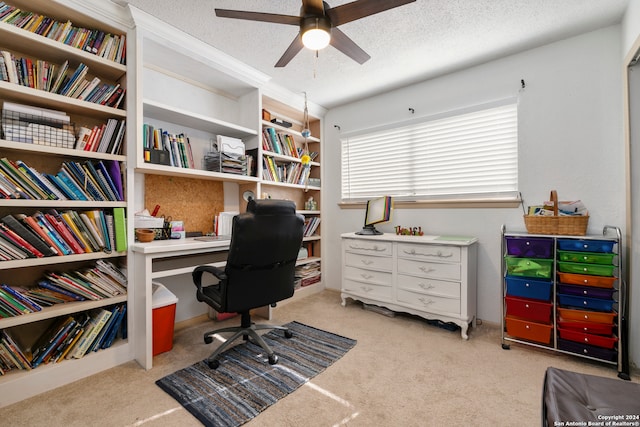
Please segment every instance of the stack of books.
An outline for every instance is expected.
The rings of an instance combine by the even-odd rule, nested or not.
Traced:
[[[311,217],[305,218],[305,224],[303,234],[304,237],[308,237],[313,236],[317,229],[320,223],[321,218],[317,216],[313,216]]]
[[[4,374],[13,369],[30,370],[44,364],[58,363],[64,360],[73,358],[78,359],[89,353],[110,347],[118,336],[126,339],[126,317],[127,305],[123,303],[103,308],[99,308],[89,311],[57,318],[32,345],[28,347],[20,344],[8,329],[0,331],[0,374]]]
[[[97,252],[103,252],[121,251],[126,249],[126,242],[124,208],[113,208],[113,212],[98,209],[82,212],[71,210],[59,212],[54,209],[50,209],[44,212],[38,211],[31,215],[21,214],[7,214],[0,220],[0,260],[16,260]]]
[[[320,263],[316,262],[305,264],[296,267],[295,272],[295,287],[304,287],[319,282],[321,279]]]
[[[48,200],[123,201],[124,197],[120,166],[117,161],[105,160],[92,161],[86,160],[82,162],[70,161],[62,163],[60,171],[56,174],[41,173],[20,160],[15,161],[5,158],[0,158],[0,198],[14,199]]]
[[[29,11],[23,10],[0,1],[0,21],[65,44],[113,61],[124,64],[126,56],[126,38],[124,34],[119,35],[82,27],[74,26],[71,21],[59,21],[51,17]]]
[[[0,284],[0,318],[8,318],[41,311],[47,307],[68,302],[90,300],[95,301],[127,294],[127,280],[123,273],[118,267],[111,263],[103,260],[98,260],[93,267],[87,267],[74,271],[63,273],[48,272],[37,282],[39,286],[28,289],[20,286]]]

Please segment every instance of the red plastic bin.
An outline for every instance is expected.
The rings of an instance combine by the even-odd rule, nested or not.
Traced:
[[[163,285],[154,281],[153,285],[152,302],[152,352],[153,356],[172,350],[173,342],[175,321],[176,305],[179,299]]]
[[[587,344],[609,349],[613,349],[618,340],[618,338],[614,336],[609,336],[609,337],[591,334],[589,334],[571,330],[567,330],[560,328],[558,328],[559,333],[561,338],[571,341]]]
[[[558,324],[559,328],[566,330],[571,330],[580,332],[584,333],[600,335],[612,335],[613,331],[613,325],[611,324],[599,323],[582,321],[566,320],[560,317],[558,320]]]
[[[518,298],[510,296],[505,296],[506,306],[506,312],[507,316],[515,317],[538,322],[548,323],[551,321],[552,307],[553,304],[549,302],[545,302],[524,298]]]

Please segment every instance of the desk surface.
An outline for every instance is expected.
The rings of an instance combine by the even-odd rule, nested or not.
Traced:
[[[187,238],[183,239],[156,240],[146,243],[135,242],[131,247],[132,251],[135,252],[145,254],[156,254],[188,250],[205,250],[209,249],[216,250],[223,250],[228,249],[231,240],[202,241],[191,238]]]

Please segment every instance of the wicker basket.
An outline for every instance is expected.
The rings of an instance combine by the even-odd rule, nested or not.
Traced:
[[[550,199],[553,202],[554,216],[546,216],[524,215],[524,220],[527,231],[532,234],[565,235],[586,235],[589,217],[588,215],[580,216],[558,216],[558,200],[556,191],[552,189]]]

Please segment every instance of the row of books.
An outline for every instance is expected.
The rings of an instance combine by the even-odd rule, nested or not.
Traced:
[[[116,154],[120,153],[126,130],[126,120],[108,119],[107,122],[101,125],[96,125],[91,128],[81,126],[79,130],[77,140],[74,148],[80,150]]]
[[[0,284],[0,318],[8,318],[41,311],[45,308],[68,302],[81,301],[95,301],[127,294],[127,279],[123,272],[114,264],[105,260],[97,260],[94,266],[64,273],[47,272],[42,278],[37,281],[37,286],[29,288]]]
[[[291,157],[300,158],[302,154],[302,150],[296,146],[294,138],[289,134],[278,132],[272,127],[263,127],[262,139],[263,149],[278,154],[286,155]]]
[[[69,21],[59,21],[50,17],[29,11],[22,10],[14,6],[9,5],[2,1],[0,5],[0,21],[23,29],[42,36],[122,64],[126,63],[126,38],[124,34],[118,35],[98,30],[75,26]]]
[[[113,212],[98,209],[81,212],[70,210],[59,212],[53,208],[44,212],[38,211],[31,215],[21,214],[7,214],[0,220],[0,260],[15,260],[53,256],[59,256],[97,252],[125,251],[127,246],[124,208],[113,208]]]
[[[126,323],[127,305],[124,303],[58,318],[44,331],[31,347],[21,346],[9,330],[0,330],[0,375],[14,369],[30,370],[44,364],[51,364],[74,358],[79,359],[90,353],[104,349],[109,348],[118,336],[126,340],[127,334]]]
[[[302,185],[306,183],[310,173],[310,167],[297,162],[282,164],[276,162],[272,156],[263,156],[263,179],[270,181]]]
[[[308,237],[313,236],[317,229],[320,223],[321,218],[318,216],[312,216],[305,218],[305,223],[304,227],[303,234],[304,237]]]
[[[119,84],[103,83],[99,77],[87,78],[90,69],[84,63],[80,63],[76,69],[70,74],[68,59],[61,65],[54,64],[43,60],[33,60],[27,57],[17,57],[11,52],[4,50],[0,50],[0,79],[7,82],[42,90],[85,101],[118,108],[122,105],[126,90]]]
[[[42,173],[31,167],[21,160],[14,161],[6,158],[0,158],[0,196],[6,199],[57,200],[108,201],[124,201],[121,170],[119,162],[111,160],[86,160],[82,162],[72,161],[63,162],[60,171],[55,174]]]
[[[163,150],[168,152],[169,165],[184,168],[195,168],[194,160],[190,142],[188,137],[183,133],[177,134],[173,134],[160,128],[156,128],[152,125],[148,124],[143,124],[143,146],[144,150],[148,150],[152,149],[159,150]]]

